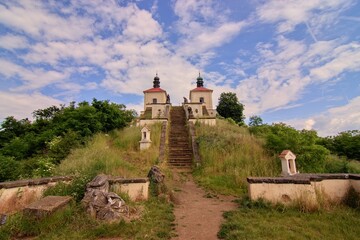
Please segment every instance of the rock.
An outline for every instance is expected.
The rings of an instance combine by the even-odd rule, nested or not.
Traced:
[[[91,182],[87,184],[87,187],[85,195],[82,201],[82,203],[85,207],[90,215],[100,220],[111,221],[117,220],[122,218],[122,214],[128,214],[128,208],[125,202],[121,197],[116,194],[112,192],[108,192],[109,186],[108,177],[105,175],[97,175]]]
[[[4,225],[5,224],[7,219],[7,215],[3,214],[1,214],[0,217],[0,225]]]
[[[148,174],[148,178],[149,178],[151,182],[158,184],[158,183],[162,183],[164,181],[165,177],[165,175],[163,174],[158,166],[154,165],[155,166],[152,166]]]
[[[101,174],[97,176],[96,176],[92,181],[87,184],[87,189],[92,189],[90,190],[96,189],[100,190],[104,192],[108,192],[109,187],[109,183],[108,181],[109,179],[107,175]]]

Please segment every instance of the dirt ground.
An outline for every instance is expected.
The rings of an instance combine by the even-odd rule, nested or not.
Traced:
[[[217,239],[217,234],[223,221],[223,212],[236,209],[237,205],[233,201],[235,197],[216,195],[208,192],[197,186],[192,177],[191,173],[187,172],[175,172],[175,186],[174,195],[175,207],[174,212],[175,216],[176,232],[177,236],[172,239],[175,240],[200,240],[204,239],[208,240]]]

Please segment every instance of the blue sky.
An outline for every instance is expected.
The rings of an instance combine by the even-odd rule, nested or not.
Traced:
[[[93,98],[126,104],[129,109],[142,110],[143,90],[151,88],[154,75],[158,72],[162,87],[170,94],[173,105],[178,105],[195,85],[197,75],[200,70],[206,87],[214,90],[213,100],[215,109],[221,92],[235,92],[245,107],[245,114],[247,118],[253,115],[260,115],[266,123],[284,122],[300,129],[316,129],[321,136],[334,135],[341,131],[360,128],[360,2],[355,0],[263,0],[236,1],[186,0],[90,1],[86,0],[66,1],[0,0],[0,120],[12,115],[19,119],[31,116],[33,110],[72,101],[89,101]]]

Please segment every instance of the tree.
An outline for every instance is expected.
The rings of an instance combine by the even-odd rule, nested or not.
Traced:
[[[321,144],[327,148],[332,152],[338,154],[336,155],[345,156],[349,159],[351,159],[360,160],[360,131],[358,130],[348,130],[350,131],[341,132],[336,136],[327,137],[321,140]]]
[[[219,100],[219,103],[216,109],[219,115],[220,115],[225,118],[232,118],[235,122],[239,124],[243,124],[244,122],[245,117],[243,114],[244,109],[244,105],[239,102],[237,97],[235,93],[229,92],[227,93],[221,93]]]
[[[254,115],[250,117],[249,120],[249,126],[253,127],[254,126],[258,126],[263,125],[263,121],[261,117],[259,116]]]

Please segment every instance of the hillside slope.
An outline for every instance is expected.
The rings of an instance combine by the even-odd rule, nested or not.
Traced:
[[[195,170],[195,178],[201,185],[205,187],[223,194],[231,194],[239,196],[247,192],[247,188],[246,178],[249,176],[278,176],[281,171],[281,167],[280,162],[276,156],[269,156],[262,146],[262,141],[251,135],[246,127],[240,127],[225,120],[218,120],[217,125],[213,127],[204,125],[196,124],[197,141],[199,145],[202,162],[202,166]]]

